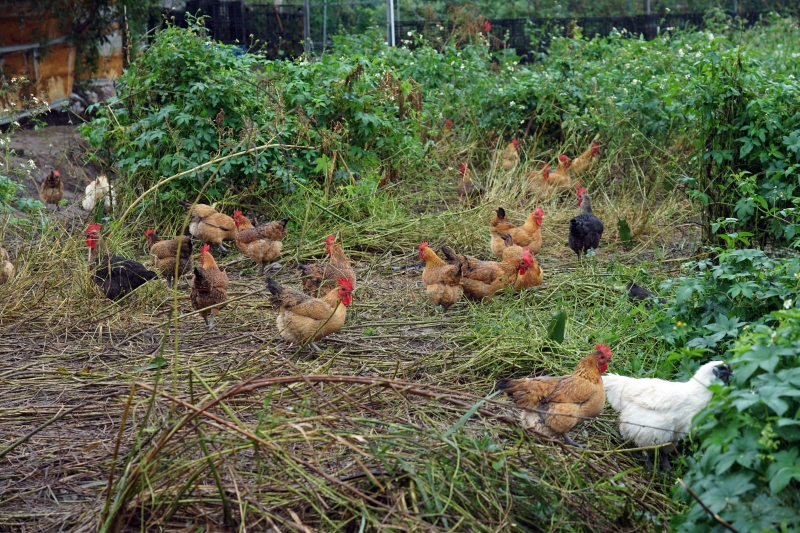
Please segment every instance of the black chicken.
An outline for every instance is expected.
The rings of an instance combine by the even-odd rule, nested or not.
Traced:
[[[657,294],[646,289],[645,289],[634,282],[629,282],[627,286],[628,290],[629,290],[628,295],[629,300],[636,302],[641,301],[645,301],[645,309],[652,309],[652,304],[648,300],[657,298],[658,304],[666,304],[666,300],[662,298],[658,298]]]
[[[156,273],[149,270],[141,263],[108,253],[100,233],[101,225],[93,222],[86,230],[86,243],[89,248],[89,267],[92,272],[94,282],[101,287],[105,295],[112,300],[116,300],[131,292],[148,281],[157,277]]]
[[[570,220],[570,226],[568,242],[569,247],[579,256],[583,253],[585,254],[589,249],[596,249],[599,245],[604,228],[603,224],[593,213],[591,207],[591,199],[585,189],[582,188],[578,190],[578,204],[580,207],[580,211],[579,215]]]

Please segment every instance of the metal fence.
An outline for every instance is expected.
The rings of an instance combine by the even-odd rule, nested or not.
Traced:
[[[270,59],[298,57],[304,50],[304,12],[301,5],[250,4],[242,1],[188,0],[185,12],[210,16],[205,24],[214,39],[227,44],[237,44],[248,48],[257,41],[256,47]],[[633,36],[652,39],[669,28],[704,28],[706,18],[704,13],[672,13],[663,15],[640,15],[620,17],[524,18],[491,20],[491,43],[496,48],[504,47],[514,49],[524,62],[532,57],[531,52],[544,51],[553,36],[570,36],[577,25],[584,37],[607,36],[614,30],[625,30]],[[330,45],[329,38],[338,29],[338,25],[328,23],[328,6],[374,5],[377,0],[352,0],[339,2],[311,3],[310,18],[319,18],[323,25],[319,29],[314,26],[309,37],[310,49],[317,52]],[[426,21],[394,21],[395,33],[401,40],[411,30],[423,34],[452,30],[451,24],[444,21],[430,20]],[[747,12],[728,15],[737,17],[745,27],[754,25],[764,13],[760,12]],[[170,16],[180,25],[184,24],[184,13],[171,12]],[[323,17],[315,17],[315,10],[325,11]]]
[[[185,11],[172,11],[161,13],[161,19],[151,17],[150,28],[157,27],[165,17],[173,19],[174,23],[182,27],[186,26],[185,13],[207,16],[205,25],[214,40],[227,44],[237,44],[243,48],[258,51],[270,59],[297,57],[303,53],[303,26],[304,16],[302,6],[293,5],[251,4],[239,1],[197,0],[187,0]]]
[[[632,36],[640,36],[649,41],[670,28],[705,28],[706,15],[702,13],[678,13],[662,15],[640,15],[619,17],[535,18],[491,19],[490,43],[494,48],[504,47],[515,49],[517,55],[525,60],[530,57],[531,52],[542,51],[549,45],[549,39],[555,36],[571,36],[576,26],[580,27],[583,37],[608,36],[614,30],[620,31],[625,30]],[[450,32],[453,28],[448,22],[434,21],[402,21],[395,24],[397,35],[406,35],[411,30],[424,35],[437,32]],[[747,12],[738,14],[728,13],[739,19],[745,28],[756,23],[764,13],[760,12]],[[443,26],[445,30],[439,30],[437,26]],[[535,33],[537,39],[532,39]]]

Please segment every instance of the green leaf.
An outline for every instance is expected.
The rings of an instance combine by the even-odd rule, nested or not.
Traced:
[[[477,402],[454,424],[444,433],[444,437],[449,437],[467,422],[487,400],[493,398],[502,392],[502,390],[496,390],[484,399]]]
[[[564,343],[567,316],[566,312],[562,310],[558,310],[554,315],[547,329],[547,338],[560,344]]]
[[[618,230],[621,241],[622,240],[626,247],[630,248],[632,244],[633,237],[629,225],[625,219],[618,219]]]

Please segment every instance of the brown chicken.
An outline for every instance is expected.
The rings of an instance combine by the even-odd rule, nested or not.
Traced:
[[[10,260],[9,254],[5,248],[0,247],[0,285],[6,283],[12,276],[14,271],[14,267]]]
[[[505,234],[503,238],[505,246],[503,253],[503,261],[516,261],[525,263],[527,271],[519,275],[512,283],[513,287],[518,291],[527,288],[538,286],[543,283],[543,272],[535,258],[532,255],[529,248],[523,248],[514,244],[510,234]]]
[[[355,287],[356,277],[349,258],[345,255],[341,245],[335,242],[335,235],[329,235],[326,239],[326,253],[330,255],[330,262],[324,265],[320,264],[305,265],[301,264],[297,266],[301,273],[303,292],[313,296],[324,296],[337,287],[337,279],[344,278],[350,282],[351,290]]]
[[[518,227],[507,220],[505,211],[502,207],[497,209],[495,214],[491,219],[489,228],[490,234],[490,246],[493,252],[497,257],[502,258],[504,253],[505,245],[503,239],[503,235],[510,234],[514,243],[522,247],[528,247],[533,254],[540,253],[542,242],[541,227],[543,223],[544,211],[541,207],[536,207],[532,213],[528,216],[525,222],[522,226]]]
[[[178,263],[178,275],[179,277],[189,273],[192,269],[193,264],[192,257],[192,245],[191,236],[187,234],[170,240],[162,240],[151,228],[147,228],[145,234],[150,252],[150,257],[155,267],[159,270],[166,280],[168,285],[172,286],[175,275],[176,260]]]
[[[442,250],[448,264],[454,265],[460,262],[461,266],[461,285],[465,296],[473,300],[481,301],[491,298],[493,294],[507,285],[513,284],[517,277],[524,275],[527,271],[527,266],[524,261],[512,260],[498,262],[488,261],[483,261],[467,255],[457,255],[450,247],[443,246]]]
[[[446,310],[458,301],[463,293],[461,284],[462,267],[460,261],[452,265],[446,263],[430,249],[427,242],[419,244],[419,257],[426,263],[422,274],[422,278],[431,302],[434,306],[440,305]]]
[[[241,211],[236,211],[233,218],[238,230],[235,242],[238,249],[256,263],[260,265],[260,275],[264,275],[265,267],[280,255],[282,248],[281,240],[286,234],[286,225],[289,219],[288,217],[254,227],[248,218],[242,215]]]
[[[472,204],[475,200],[480,198],[484,192],[484,188],[472,181],[470,167],[466,164],[461,164],[459,167],[459,172],[461,176],[457,191],[459,196],[462,201]]]
[[[605,396],[601,374],[607,370],[612,354],[608,346],[596,344],[596,350],[581,360],[576,369],[571,375],[559,377],[544,376],[536,378],[513,379],[500,381],[496,387],[506,392],[516,405],[525,409],[522,413],[521,422],[523,427],[532,429],[554,438],[562,437],[566,444],[583,448],[568,436],[568,432],[585,419],[597,417],[602,411],[605,403]]]
[[[205,244],[201,246],[200,267],[195,267],[191,287],[190,299],[194,310],[203,310],[199,313],[203,318],[210,329],[214,329],[215,316],[225,305],[229,283],[227,275],[219,269],[213,257],[209,251],[211,245]]]
[[[571,161],[567,155],[561,154],[558,159],[558,164],[556,170],[550,173],[549,176],[544,176],[546,185],[551,193],[557,194],[568,191],[572,188],[572,183],[569,171],[571,167]]]
[[[352,286],[349,280],[342,278],[337,281],[339,290],[332,290],[320,298],[315,298],[298,291],[284,287],[271,279],[267,279],[267,286],[272,296],[272,304],[278,310],[277,325],[280,336],[291,343],[303,343],[309,341],[314,350],[321,351],[313,342],[340,330],[346,319],[346,307],[352,303]]]
[[[579,156],[573,160],[570,166],[573,175],[577,176],[585,172],[589,172],[593,170],[597,167],[599,161],[600,149],[599,143],[596,141],[592,141],[591,146]]]
[[[519,161],[519,142],[514,138],[499,155],[503,170],[510,171],[516,167]]]
[[[46,204],[53,204],[58,205],[63,198],[64,192],[64,186],[60,178],[60,174],[57,170],[53,170],[43,181],[40,187],[39,193],[41,201]]]
[[[543,181],[549,178],[552,171],[551,166],[547,164],[542,164],[539,171],[530,171],[525,175],[530,185],[536,187],[541,186]]]
[[[191,210],[191,216],[189,230],[192,235],[203,243],[208,244],[216,244],[222,251],[227,253],[229,250],[222,245],[222,241],[235,241],[238,232],[234,220],[229,216],[218,212],[213,208],[205,204],[191,204],[180,200],[181,205]]]

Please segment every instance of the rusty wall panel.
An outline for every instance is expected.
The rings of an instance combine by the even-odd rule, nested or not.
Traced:
[[[0,19],[0,68],[6,77],[26,77],[31,83],[20,96],[35,96],[50,102],[69,98],[73,90],[75,57],[74,47],[64,40],[67,30],[59,27],[59,21],[54,15],[34,13],[29,2],[15,2],[4,6]],[[62,40],[40,49],[39,44],[60,39]],[[10,98],[2,104],[6,106],[19,98]],[[9,47],[28,46],[23,50],[8,49]]]

